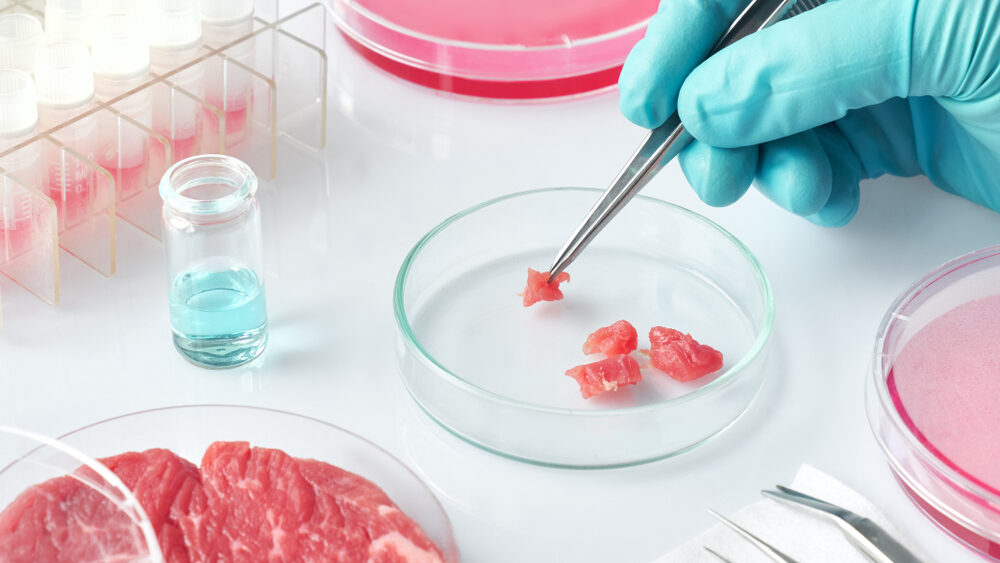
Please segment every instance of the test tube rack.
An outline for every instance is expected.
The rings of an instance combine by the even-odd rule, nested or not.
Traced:
[[[15,253],[9,244],[0,247],[0,273],[52,306],[60,301],[60,249],[108,278],[116,272],[116,221],[124,220],[159,241],[161,204],[157,188],[164,171],[190,149],[180,147],[128,113],[129,97],[144,95],[169,100],[171,120],[175,104],[196,104],[200,108],[201,132],[193,154],[215,153],[232,155],[248,163],[261,180],[271,180],[277,173],[278,138],[309,150],[321,150],[326,143],[327,63],[326,48],[329,12],[325,5],[307,0],[256,0],[253,32],[218,47],[203,46],[196,57],[166,73],[154,74],[144,83],[0,153],[0,203],[23,197],[30,199],[32,219],[27,247]],[[86,212],[72,222],[59,214],[55,201],[40,186],[27,184],[1,166],[5,158],[23,150],[57,151],[61,163],[88,171],[92,184],[86,194]],[[117,146],[110,152],[122,155],[123,140],[145,139],[143,168],[131,176],[133,187],[126,194],[119,171],[101,165],[99,155],[81,153],[61,134],[76,122],[97,118],[102,137],[116,139]],[[236,121],[224,102],[213,103],[172,82],[172,77],[195,70],[222,81],[224,95],[233,83],[249,94],[252,101],[241,111],[239,133],[230,125]],[[44,19],[44,0],[0,0],[0,13],[22,12]],[[0,300],[0,329],[4,325]]]

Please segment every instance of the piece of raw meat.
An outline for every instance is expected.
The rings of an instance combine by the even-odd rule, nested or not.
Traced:
[[[177,515],[192,562],[239,561],[297,561],[302,559],[299,547],[299,533],[315,515],[315,497],[312,487],[300,475],[295,460],[279,450],[249,447],[245,442],[217,442],[210,445],[203,457],[201,468],[202,489],[193,495],[185,513]]]
[[[605,392],[617,390],[626,385],[634,385],[641,380],[640,368],[637,362],[627,353],[589,364],[573,367],[565,373],[578,382],[583,399],[587,399]]]
[[[723,364],[723,357],[722,353],[709,346],[698,343],[690,334],[685,334],[673,329],[658,326],[651,329],[649,335],[651,344],[650,359],[653,366],[679,382],[689,382],[719,370]]]
[[[628,321],[622,320],[609,326],[600,328],[588,336],[583,348],[584,354],[603,354],[610,357],[616,355],[629,353],[636,350],[638,346],[638,337],[636,329]]]
[[[323,462],[293,458],[278,449],[252,448],[246,442],[216,442],[207,449],[200,469],[167,450],[157,449],[127,453],[102,460],[134,493],[150,519],[167,563],[267,562],[346,563],[443,563],[442,554],[416,523],[403,513],[378,486],[359,476]],[[129,561],[147,556],[140,530],[105,497],[72,476],[64,476],[30,487],[0,514],[0,563]],[[95,482],[96,476],[87,468],[80,469],[79,476]]]
[[[0,563],[71,563],[112,560],[129,561],[145,559],[148,551],[140,531],[124,512],[100,492],[85,484],[81,479],[107,487],[106,483],[89,468],[78,469],[79,479],[73,476],[57,477],[28,488],[0,513]]]
[[[324,512],[334,512],[337,508],[347,524],[346,528],[354,534],[358,532],[371,540],[361,560],[376,563],[440,563],[444,560],[441,552],[416,523],[399,509],[379,487],[362,477],[329,464],[310,459],[299,459],[299,464],[302,476],[311,483],[317,493],[317,505]],[[319,557],[315,561],[328,560]]]
[[[215,442],[206,451],[201,468],[203,491],[192,499],[189,513],[180,519],[193,561],[330,562],[338,563],[373,562],[437,563],[442,561],[440,554],[412,521],[400,512],[375,485],[328,464],[311,460],[297,460],[278,450],[251,447],[245,442]]]
[[[114,472],[133,493],[146,513],[156,535],[166,563],[189,563],[190,559],[177,518],[178,514],[186,512],[191,499],[202,487],[198,467],[167,449],[151,449],[140,453],[130,452],[99,460]]]
[[[550,284],[548,280],[549,274],[547,273],[539,272],[529,268],[528,273],[527,283],[522,296],[523,307],[528,307],[540,301],[555,301],[563,299],[563,294],[559,287],[561,283],[570,281],[570,275],[565,272],[558,274]]]

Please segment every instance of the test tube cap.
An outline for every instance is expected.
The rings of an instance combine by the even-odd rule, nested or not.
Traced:
[[[95,0],[45,0],[45,30],[48,41],[53,42],[71,41],[89,45],[92,37],[92,21],[95,14]]]
[[[94,81],[92,64],[89,50],[83,44],[71,42],[56,42],[42,47],[38,53],[35,74],[35,85],[37,92],[38,103],[51,107],[74,107],[90,101],[94,94]]]
[[[35,88],[31,76],[25,72],[13,69],[0,69],[0,135],[7,137],[29,133],[36,127],[38,120],[38,114]]]
[[[143,1],[137,0],[98,0],[96,16],[98,18],[108,15],[117,14],[126,14],[139,17],[143,14],[145,6]]]
[[[99,76],[114,78],[129,78],[145,74],[150,67],[149,46],[143,32],[141,19],[134,15],[118,13],[102,16],[95,23],[95,31],[93,43],[91,48],[94,73]]]
[[[148,7],[147,17],[149,26],[149,45],[154,48],[167,50],[188,48],[200,43],[202,36],[202,29],[200,17],[196,0],[150,0]]]
[[[34,71],[36,53],[41,43],[43,35],[42,23],[35,17],[29,14],[21,13],[9,13],[0,15],[0,68],[11,68],[30,73]]]
[[[203,22],[213,25],[224,25],[237,23],[245,20],[253,15],[254,11],[254,0],[200,0],[200,6],[201,18]]]

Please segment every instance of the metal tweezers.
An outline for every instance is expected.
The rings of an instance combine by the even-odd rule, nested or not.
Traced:
[[[920,559],[885,530],[875,523],[848,510],[784,486],[778,485],[775,490],[762,490],[762,494],[767,497],[799,509],[807,511],[832,520],[841,530],[854,547],[875,563],[921,563]],[[777,563],[795,563],[795,560],[732,521],[710,509],[707,511],[728,527],[746,539],[770,559]],[[705,550],[723,562],[730,561],[707,546],[703,546]]]
[[[921,563],[919,559],[901,543],[892,537],[888,532],[872,521],[843,508],[792,489],[778,485],[775,490],[762,490],[762,494],[769,498],[816,514],[831,520],[837,525],[852,544],[874,562],[879,563]]]
[[[665,123],[650,131],[643,142],[559,252],[549,271],[549,283],[569,265],[620,210],[645,186],[651,178],[694,139],[686,130],[675,111]],[[824,0],[752,0],[710,52],[710,56],[740,39],[775,23],[787,15],[794,15],[822,4]]]

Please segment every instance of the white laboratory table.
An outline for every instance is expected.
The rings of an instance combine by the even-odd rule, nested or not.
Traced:
[[[777,313],[765,388],[749,413],[721,437],[680,457],[627,469],[584,471],[550,469],[508,460],[475,448],[442,430],[411,403],[396,372],[391,292],[399,264],[418,238],[449,214],[499,194],[543,186],[604,186],[643,135],[619,115],[613,91],[568,102],[537,104],[487,104],[454,99],[408,84],[369,66],[335,37],[331,41],[328,145],[321,155],[282,146],[277,179],[261,187],[271,343],[261,360],[230,371],[206,371],[188,364],[172,349],[160,244],[123,222],[118,223],[118,272],[108,279],[62,253],[62,301],[52,308],[3,278],[5,326],[0,336],[0,421],[53,436],[114,415],[162,406],[199,403],[262,405],[317,417],[354,431],[391,451],[427,481],[450,515],[464,561],[480,563],[649,562],[713,524],[704,507],[728,512],[759,499],[759,489],[789,480],[805,461],[838,477],[877,503],[920,549],[939,562],[978,561],[926,520],[896,486],[867,424],[864,387],[877,324],[895,296],[921,275],[954,256],[999,242],[1000,215],[933,188],[926,180],[882,179],[865,183],[859,216],[844,229],[822,229],[788,214],[753,192],[731,208],[712,209],[697,201],[676,164],[669,165],[644,192],[689,207],[728,228],[758,256],[774,286]]]

